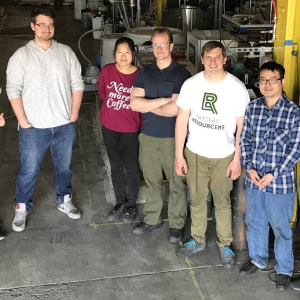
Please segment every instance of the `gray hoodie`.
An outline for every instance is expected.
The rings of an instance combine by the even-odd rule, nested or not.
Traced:
[[[7,68],[7,84],[6,89],[9,100],[16,98],[21,98],[23,103],[25,113],[28,121],[33,127],[40,128],[51,128],[69,123],[72,101],[72,93],[76,91],[83,91],[84,86],[81,74],[81,66],[74,52],[68,46],[58,43],[53,40],[50,48],[45,50],[40,47],[33,41],[28,42],[26,45],[18,49],[9,60]]]

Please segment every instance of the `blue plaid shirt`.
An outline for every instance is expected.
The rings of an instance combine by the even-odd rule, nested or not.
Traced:
[[[255,169],[261,178],[266,174],[272,174],[274,177],[273,181],[264,189],[257,186],[252,182],[247,171],[246,184],[250,188],[276,194],[290,194],[295,191],[294,172],[294,168],[296,164],[300,159],[300,111],[299,106],[294,103],[283,94],[274,106],[270,108],[267,106],[264,96],[251,102],[247,106],[240,144],[242,153],[241,158],[242,165],[248,170]]]

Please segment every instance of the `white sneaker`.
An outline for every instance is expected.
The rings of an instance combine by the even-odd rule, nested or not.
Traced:
[[[24,203],[17,203],[15,206],[15,215],[14,219],[12,223],[12,229],[17,232],[21,232],[24,231],[25,227],[27,214],[26,209],[26,204]]]
[[[58,210],[67,214],[68,217],[72,219],[77,219],[81,218],[81,214],[79,210],[73,205],[72,200],[72,195],[70,194],[64,196],[64,202],[60,205],[58,206]]]

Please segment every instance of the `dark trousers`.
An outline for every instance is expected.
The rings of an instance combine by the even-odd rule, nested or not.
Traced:
[[[111,172],[112,182],[116,198],[117,204],[123,204],[127,201],[126,205],[129,206],[135,205],[138,197],[140,179],[139,175],[138,164],[139,140],[138,139],[139,132],[129,133],[116,132],[102,126],[102,133],[104,142],[110,163],[111,167]],[[127,178],[127,195],[126,197],[124,174],[124,169],[125,167]]]

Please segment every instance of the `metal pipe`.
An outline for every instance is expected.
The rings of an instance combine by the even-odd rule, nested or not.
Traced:
[[[119,11],[120,14],[126,28],[127,29],[129,29],[130,28],[128,23],[127,22],[126,23],[127,19],[125,19],[124,14],[123,16],[122,10],[118,1],[117,3]]]
[[[137,0],[137,7],[136,22],[136,27],[140,27],[141,25],[141,21],[140,19],[141,15],[141,11],[140,0]]]
[[[277,9],[276,4],[274,0],[271,0],[271,6],[270,10],[274,9],[274,13],[273,22],[274,23],[273,28],[271,32],[272,34],[272,38],[271,40],[261,41],[259,42],[262,43],[274,43],[276,38],[276,29],[277,25],[276,27],[277,21]],[[271,21],[270,22],[271,24]]]
[[[163,1],[162,0],[158,0],[156,3],[157,16],[156,19],[156,26],[162,26],[162,15],[163,3],[162,3]]]
[[[252,11],[252,0],[249,0],[249,15],[251,15]]]
[[[215,0],[215,5],[214,20],[214,29],[218,29],[218,8],[219,0]]]
[[[246,209],[245,194],[245,185],[246,169],[242,166],[241,174],[233,183],[233,188],[231,192],[232,208],[232,226],[233,240],[232,245],[235,250],[239,251],[243,251],[247,250],[246,231],[246,225],[244,221]]]
[[[273,17],[273,5],[271,0],[270,3],[270,8],[269,23],[271,24]]]
[[[184,3],[182,8],[181,6],[182,19],[183,33],[185,40],[185,44],[187,44],[187,17],[186,4],[186,0],[184,0]]]
[[[112,11],[113,26],[113,33],[115,33],[115,3],[113,2],[112,4],[111,2],[112,8],[113,13]]]
[[[278,16],[274,15],[273,23],[274,21],[273,29],[269,32],[272,33],[272,39],[270,40],[261,41],[258,43],[274,43],[276,38],[276,29],[277,17]]]
[[[219,32],[221,30],[222,18],[222,10],[223,2],[224,1],[220,0],[219,5],[219,11],[218,18],[219,16],[218,22],[219,20],[218,24],[219,24],[218,28]]]
[[[124,5],[124,0],[121,0],[122,5],[123,9],[124,16],[127,24],[128,29],[127,27],[128,30],[130,27],[126,12],[125,3]]]

